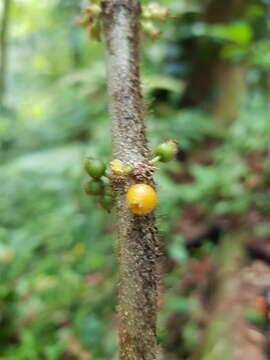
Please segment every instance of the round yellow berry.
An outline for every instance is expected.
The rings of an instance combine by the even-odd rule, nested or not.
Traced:
[[[130,211],[135,214],[140,215],[144,215],[148,214],[154,210],[157,204],[157,196],[155,190],[150,186],[146,184],[137,184],[130,187],[126,195],[126,203]]]

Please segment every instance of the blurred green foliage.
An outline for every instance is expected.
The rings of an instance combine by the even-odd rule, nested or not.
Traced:
[[[113,359],[116,353],[117,343],[115,311],[117,282],[114,249],[114,218],[101,210],[92,199],[86,197],[82,191],[83,174],[82,163],[86,155],[96,156],[106,160],[111,159],[110,130],[107,108],[106,83],[103,45],[89,40],[76,21],[84,2],[72,0],[52,0],[48,1],[14,0],[12,4],[9,49],[7,105],[0,113],[0,182],[1,186],[0,209],[0,359],[10,360],[61,359]],[[165,251],[174,264],[174,269],[165,279],[167,292],[160,318],[160,339],[165,343],[170,334],[166,330],[167,318],[174,312],[188,315],[196,306],[196,302],[189,293],[179,294],[180,279],[185,272],[191,255],[185,246],[185,237],[175,229],[183,215],[185,205],[203,206],[206,217],[211,218],[226,214],[243,214],[256,206],[264,214],[269,215],[269,183],[270,163],[267,157],[258,158],[262,163],[260,173],[249,164],[250,154],[260,154],[269,150],[270,138],[269,86],[261,81],[265,75],[269,81],[269,37],[270,20],[264,17],[264,2],[249,6],[243,19],[227,24],[208,25],[200,19],[201,5],[196,1],[162,0],[162,4],[169,7],[175,18],[162,25],[163,37],[155,42],[146,39],[143,48],[143,86],[149,110],[147,120],[149,142],[152,148],[167,136],[179,141],[182,151],[191,160],[183,163],[180,158],[172,164],[162,165],[156,176],[159,191],[158,226],[166,246]],[[179,101],[185,89],[185,78],[191,71],[188,61],[181,60],[181,42],[190,38],[203,42],[207,39],[221,44],[220,57],[244,62],[247,67],[247,88],[243,96],[241,112],[237,120],[222,131],[208,112],[199,107],[179,108]],[[184,324],[182,350],[192,349],[197,340],[197,327],[193,320]],[[206,152],[207,166],[192,155]],[[269,235],[269,228],[256,227],[255,232]],[[215,139],[217,145],[207,150],[208,139]],[[192,21],[184,20],[193,13]],[[184,173],[188,176],[186,180],[180,177]],[[72,338],[76,345],[71,348]]]

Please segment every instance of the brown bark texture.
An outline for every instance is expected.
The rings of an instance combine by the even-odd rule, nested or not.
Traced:
[[[159,358],[156,337],[157,295],[158,273],[157,269],[158,255],[158,240],[153,215],[137,216],[131,213],[127,208],[125,202],[125,195],[128,187],[134,183],[147,183],[153,186],[152,169],[148,161],[148,151],[145,134],[144,115],[144,107],[140,85],[139,71],[140,5],[139,0],[104,0],[103,5],[103,12],[102,17],[105,39],[110,114],[111,118],[113,147],[113,158],[121,160],[125,164],[135,168],[134,173],[121,179],[115,180],[114,187],[117,199],[117,220],[119,271],[119,303],[118,307],[119,347],[119,360],[151,360]]]

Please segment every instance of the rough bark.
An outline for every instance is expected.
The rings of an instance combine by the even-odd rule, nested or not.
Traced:
[[[133,215],[126,207],[124,198],[127,188],[133,183],[138,181],[153,184],[151,168],[147,159],[148,152],[145,134],[143,102],[140,86],[139,71],[139,25],[140,7],[139,0],[104,0],[103,5],[103,20],[106,48],[109,101],[112,128],[113,150],[113,157],[137,169],[136,175],[126,177],[117,183],[115,187],[117,198],[117,222],[119,266],[119,303],[118,307],[119,335],[120,346],[119,355],[119,360],[149,360],[158,359],[158,347],[156,339],[157,297],[157,250],[158,244],[153,215],[141,216]]]
[[[11,1],[12,0],[4,0],[3,3],[3,7],[1,23],[0,32],[0,107],[2,107],[4,103],[4,98],[6,86],[6,75],[7,53],[7,38],[8,28],[9,12]]]

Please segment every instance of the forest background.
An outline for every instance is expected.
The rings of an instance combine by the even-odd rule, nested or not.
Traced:
[[[147,135],[152,148],[166,137],[179,141],[181,149],[175,161],[161,166],[155,177],[158,186],[159,202],[157,213],[158,226],[164,247],[163,271],[164,279],[161,293],[158,337],[168,360],[185,359],[265,359],[266,333],[259,316],[254,309],[257,297],[270,285],[269,265],[270,261],[270,160],[269,155],[270,133],[270,17],[269,0],[161,0],[173,16],[160,26],[163,35],[157,41],[143,37],[141,59],[143,87],[147,112]],[[109,215],[82,192],[82,184],[85,178],[82,168],[83,159],[89,154],[105,160],[111,158],[110,129],[108,116],[104,48],[102,43],[90,40],[78,23],[78,17],[87,2],[75,0],[1,0],[0,60],[0,277],[0,360],[45,360],[100,360],[117,358],[116,302],[117,272],[113,215]]]

